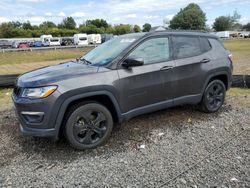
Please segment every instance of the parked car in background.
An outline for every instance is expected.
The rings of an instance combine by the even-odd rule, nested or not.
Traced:
[[[101,35],[99,34],[89,34],[88,37],[88,43],[91,44],[101,44],[102,42]]]
[[[25,135],[59,138],[64,135],[73,147],[83,150],[96,147],[105,143],[111,134],[114,122],[121,123],[139,115],[179,105],[186,104],[198,105],[201,110],[207,113],[217,112],[224,103],[226,92],[231,86],[232,74],[232,63],[231,54],[226,50],[218,37],[206,33],[194,32],[151,32],[122,35],[98,46],[78,60],[44,68],[27,73],[18,78],[12,96],[20,124],[20,130]]]
[[[240,37],[246,38],[250,38],[250,32],[241,32],[240,35]]]
[[[18,48],[19,41],[18,43],[18,41],[14,41],[13,43],[12,41],[12,48]]]
[[[74,40],[74,44],[77,45],[88,45],[88,35],[86,34],[76,34],[73,36]]]
[[[62,40],[60,42],[61,46],[70,46],[74,44],[74,38],[70,37],[64,37],[60,39]]]
[[[12,42],[7,40],[0,40],[0,49],[5,49],[13,47],[12,46]]]
[[[103,43],[113,38],[114,38],[113,34],[101,34],[101,43]]]
[[[36,41],[33,43],[33,47],[43,47],[44,46],[42,42],[43,41]]]
[[[17,46],[17,48],[29,48],[29,44],[26,42],[20,42]]]

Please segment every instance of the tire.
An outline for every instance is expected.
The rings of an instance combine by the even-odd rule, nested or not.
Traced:
[[[202,100],[200,104],[200,110],[206,113],[211,113],[216,112],[220,109],[223,104],[225,99],[226,89],[226,88],[223,82],[219,80],[212,80],[207,86],[203,94]]]
[[[94,102],[86,102],[84,103],[78,104],[72,107],[69,112],[66,118],[65,131],[65,135],[71,146],[79,150],[92,149],[104,144],[110,136],[113,128],[113,119],[111,114],[109,110],[104,106],[98,103]]]

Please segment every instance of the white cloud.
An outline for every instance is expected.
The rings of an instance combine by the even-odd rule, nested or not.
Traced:
[[[61,11],[58,15],[60,17],[66,17],[66,14],[65,13]]]
[[[157,19],[161,17],[157,15],[147,15],[149,16],[144,16],[145,19]]]
[[[71,16],[76,18],[80,18],[85,16],[86,14],[83,12],[76,12],[70,15]]]
[[[172,20],[172,18],[176,15],[174,14],[169,14],[171,15],[167,15],[165,18],[165,19]]]
[[[18,0],[15,2],[20,3],[38,3],[43,1],[45,0]]]
[[[128,14],[124,16],[127,18],[136,18],[138,16],[135,14]]]
[[[31,23],[31,24],[36,25],[38,25],[43,22],[47,20],[43,17],[41,16],[35,16],[33,17],[32,17],[28,19]]]
[[[0,23],[7,22],[11,21],[7,18],[5,17],[4,17],[0,17]]]
[[[49,17],[53,15],[51,12],[47,12],[46,11],[45,16],[49,16]]]

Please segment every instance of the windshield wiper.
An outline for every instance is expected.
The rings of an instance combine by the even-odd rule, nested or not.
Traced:
[[[90,65],[93,64],[89,61],[83,58],[81,58],[78,60],[84,63],[85,64]]]

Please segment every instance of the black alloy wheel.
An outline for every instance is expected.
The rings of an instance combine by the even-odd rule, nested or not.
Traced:
[[[225,86],[223,82],[219,80],[213,80],[213,81],[209,83],[203,95],[203,98],[201,104],[201,109],[205,112],[215,112],[219,110],[223,104],[224,103],[226,90]]]
[[[65,130],[67,139],[68,139],[71,145],[77,149],[83,150],[86,149],[94,148],[104,143],[110,135],[113,127],[113,121],[112,116],[108,109],[104,106],[98,103],[93,102],[89,103],[84,103],[73,107],[67,120]]]

